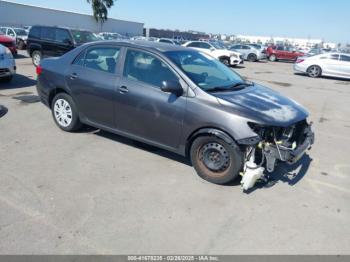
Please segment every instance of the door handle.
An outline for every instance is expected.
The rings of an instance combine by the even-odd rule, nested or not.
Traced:
[[[71,80],[74,80],[78,78],[78,75],[76,73],[72,73],[70,76]]]
[[[129,92],[128,88],[125,86],[121,86],[120,88],[119,86],[119,91],[121,94],[125,94]]]

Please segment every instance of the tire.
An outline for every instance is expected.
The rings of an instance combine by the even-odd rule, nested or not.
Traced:
[[[307,73],[309,77],[316,78],[320,77],[322,74],[322,70],[319,66],[315,65],[310,66],[307,70]]]
[[[68,94],[64,93],[58,93],[54,98],[52,102],[51,107],[52,115],[57,126],[64,131],[68,132],[72,132],[76,131],[80,129],[82,125],[79,119],[79,113],[75,104],[72,98]]]
[[[255,54],[249,54],[247,58],[248,61],[252,62],[256,62],[258,59],[257,60],[257,55]]]
[[[18,44],[18,49],[23,50],[25,47],[25,45],[24,41],[20,40]]]
[[[35,67],[36,65],[36,67],[39,66],[42,58],[42,53],[40,51],[36,50],[32,52],[32,61]]]
[[[272,62],[276,62],[277,60],[277,59],[276,55],[272,54],[271,56],[270,54],[269,60]]]
[[[243,167],[243,154],[239,148],[234,142],[231,144],[226,143],[225,141],[213,136],[200,136],[194,140],[191,146],[190,153],[191,162],[196,171],[201,178],[215,184],[226,184],[236,179]]]
[[[220,58],[220,62],[221,62],[227,66],[229,67],[230,65],[230,59],[228,58]]]

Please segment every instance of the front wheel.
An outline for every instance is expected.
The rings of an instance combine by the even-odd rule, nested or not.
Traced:
[[[255,54],[249,54],[247,58],[248,61],[252,62],[256,62],[258,59],[257,60],[257,55]]]
[[[190,155],[192,163],[199,176],[212,183],[219,184],[225,184],[230,182],[237,178],[243,166],[243,155],[240,149],[235,143],[229,144],[219,138],[211,136],[202,136],[195,139],[191,147]]]
[[[272,63],[273,62],[277,61],[277,59],[276,55],[272,54],[273,55],[270,55],[269,59]]]
[[[65,131],[70,132],[72,132],[78,130],[82,125],[79,119],[79,114],[75,104],[73,100],[68,94],[64,93],[59,93],[54,97],[51,108],[53,117],[58,127]]]
[[[228,58],[221,58],[220,61],[227,66],[230,66],[230,59]]]

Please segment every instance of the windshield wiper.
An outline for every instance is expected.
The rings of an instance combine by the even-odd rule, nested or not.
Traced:
[[[232,85],[233,86],[215,87],[207,90],[207,92],[213,92],[230,91],[240,89],[241,89],[248,86],[252,86],[255,84],[251,82],[239,82]]]

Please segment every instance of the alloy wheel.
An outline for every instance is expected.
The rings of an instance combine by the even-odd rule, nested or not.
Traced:
[[[70,105],[66,100],[62,99],[59,99],[55,102],[54,107],[54,115],[56,120],[59,125],[63,127],[67,127],[71,124],[73,115],[71,106]]]
[[[311,66],[308,71],[309,76],[312,77],[316,77],[320,76],[321,70],[318,66]]]

